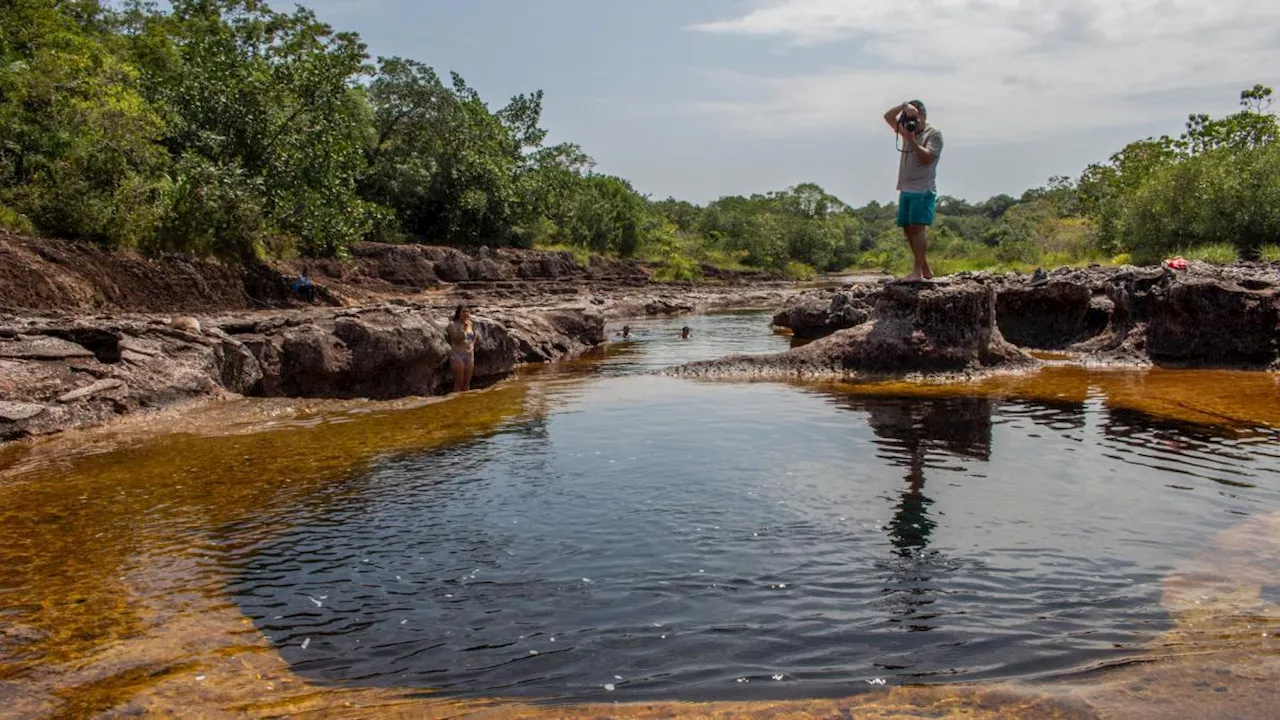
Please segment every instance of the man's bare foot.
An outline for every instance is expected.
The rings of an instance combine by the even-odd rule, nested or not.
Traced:
[[[923,279],[920,274],[914,272],[902,278],[902,282],[919,282]]]

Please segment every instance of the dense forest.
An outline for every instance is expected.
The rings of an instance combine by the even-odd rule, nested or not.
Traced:
[[[668,279],[691,279],[705,264],[765,268],[796,276],[855,267],[899,269],[909,261],[891,203],[851,207],[812,183],[749,197],[724,197],[703,206],[642,196],[624,179],[595,172],[592,159],[574,144],[547,145],[541,124],[542,92],[518,95],[495,111],[456,73],[444,81],[432,68],[406,58],[371,58],[357,34],[334,30],[305,7],[282,13],[257,0],[174,0],[166,10],[137,0],[108,6],[92,0],[7,0],[0,8],[0,227],[147,253],[187,253],[238,262],[257,257],[342,256],[358,241],[563,248],[651,260]],[[978,203],[942,196],[930,244],[936,271],[1101,262],[1152,262],[1173,253],[1217,261],[1246,257],[1280,258],[1280,124],[1271,108],[1272,89],[1259,85],[1241,93],[1241,110],[1223,118],[1192,114],[1182,136],[1136,141],[1074,178],[1058,177],[1017,197],[1002,195]]]

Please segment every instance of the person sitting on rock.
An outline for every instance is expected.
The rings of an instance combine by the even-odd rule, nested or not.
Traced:
[[[454,392],[469,391],[474,368],[474,352],[476,337],[468,309],[460,304],[456,309],[446,331],[451,348],[449,356],[449,361],[454,383]]]
[[[683,326],[681,333],[681,338],[686,340],[690,338],[691,330],[688,326]]]
[[[315,293],[314,285],[309,275],[309,270],[304,267],[298,277],[294,282],[293,289],[300,297],[310,303],[314,303]]]

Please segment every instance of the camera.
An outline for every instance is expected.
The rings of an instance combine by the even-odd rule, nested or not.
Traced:
[[[919,117],[909,117],[904,114],[899,116],[898,123],[907,131],[912,133],[917,132],[919,125]]]

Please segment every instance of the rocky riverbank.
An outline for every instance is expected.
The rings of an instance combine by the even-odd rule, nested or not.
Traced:
[[[482,385],[511,373],[520,365],[572,357],[605,342],[607,320],[744,307],[775,307],[796,290],[793,285],[764,275],[720,273],[709,284],[652,283],[648,268],[637,262],[596,259],[582,266],[567,253],[366,244],[357,247],[354,260],[309,262],[306,267],[316,285],[316,302],[304,302],[290,291],[290,280],[303,266],[294,262],[235,267],[177,257],[150,259],[75,244],[0,233],[0,255],[7,272],[0,276],[0,441],[98,424],[122,415],[167,407],[197,399],[247,396],[387,399],[441,393],[451,386],[444,329],[455,304],[470,304],[477,327],[476,382]]]
[[[606,322],[628,317],[781,306],[772,323],[811,343],[774,356],[725,358],[671,369],[670,374],[693,377],[842,378],[893,376],[961,377],[1034,368],[1033,350],[1060,351],[1087,365],[1280,368],[1280,266],[1259,264],[1216,267],[1195,263],[1183,271],[1149,268],[1058,270],[1039,280],[1016,274],[965,273],[928,283],[862,282],[800,292],[795,286],[764,275],[721,273],[709,283],[657,284],[640,262],[604,260],[579,265],[568,253],[375,245],[358,246],[354,260],[309,263],[319,299],[307,304],[290,294],[289,278],[299,267],[287,263],[237,268],[179,258],[147,259],[69,244],[0,234],[0,259],[8,263],[0,282],[0,440],[45,434],[196,399],[246,396],[386,399],[443,392],[450,384],[444,328],[455,303],[469,304],[478,327],[476,380],[482,384],[512,373],[519,365],[571,357],[607,341]]]
[[[1020,274],[965,273],[927,283],[859,284],[800,293],[789,299],[773,318],[773,324],[811,343],[784,354],[762,357],[735,357],[672,369],[678,375],[725,377],[791,376],[848,378],[871,375],[974,373],[1023,368],[1037,362],[1026,351],[1057,351],[1088,365],[1280,369],[1280,264],[1244,263],[1223,267],[1194,262],[1185,271],[1153,267],[1060,269],[1039,280]]]
[[[733,272],[703,267],[705,280],[697,285],[654,283],[652,267],[638,261],[593,258],[583,266],[570,253],[501,248],[468,248],[362,243],[353,247],[353,257],[345,260],[264,261],[238,267],[177,256],[146,258],[127,253],[107,252],[82,244],[10,234],[0,230],[0,312],[19,314],[60,312],[75,313],[201,313],[314,307],[359,307],[406,299],[429,304],[441,298],[501,304],[557,305],[580,299],[603,305],[622,298],[629,305],[658,296],[694,307],[708,297],[728,296],[743,290],[784,289],[792,286],[774,275],[760,272]],[[292,280],[304,269],[315,280],[316,303],[304,303],[291,290]]]
[[[0,439],[10,439],[99,423],[119,415],[166,407],[188,400],[239,396],[368,398],[381,399],[440,393],[450,385],[444,329],[449,315],[429,307],[381,306],[296,313],[216,316],[182,327],[146,315],[62,318],[0,318]],[[476,315],[476,376],[479,383],[509,374],[520,364],[570,357],[605,341],[603,314],[571,309],[542,309],[526,312],[494,311]]]

